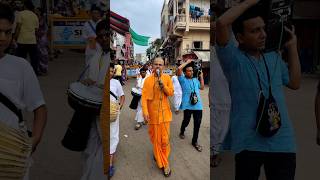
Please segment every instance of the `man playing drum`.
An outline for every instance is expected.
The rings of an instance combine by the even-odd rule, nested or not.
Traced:
[[[138,103],[138,107],[137,107],[135,119],[137,122],[136,127],[135,125],[135,130],[139,130],[141,127],[141,126],[146,124],[143,117],[142,107],[141,102],[141,98]],[[141,95],[143,87],[144,81],[146,78],[146,71],[148,70],[145,66],[140,69],[140,76],[141,77],[137,78],[136,88],[137,88],[140,95]]]
[[[108,178],[103,171],[103,153],[102,140],[101,128],[99,125],[100,118],[97,116],[91,125],[90,133],[86,149],[84,151],[84,167],[83,174],[80,180],[104,180]],[[107,20],[102,20],[97,24],[96,28],[96,32],[97,36],[96,40],[101,47],[101,50],[97,50],[94,56],[90,59],[89,63],[89,67],[86,79],[80,81],[84,84],[88,86],[96,86],[102,88],[104,87],[105,78],[108,67],[110,60],[110,54],[108,51],[108,43],[110,34],[106,31],[107,24]]]
[[[9,174],[19,179],[27,180],[30,166],[31,155],[36,149],[41,139],[47,120],[47,112],[45,104],[38,80],[30,64],[24,59],[4,53],[9,46],[12,40],[12,34],[14,18],[14,13],[8,5],[0,3],[0,85],[0,94],[2,94],[0,101],[0,165],[0,179],[8,178]],[[34,117],[32,132],[32,140],[28,137],[22,116],[20,110],[24,110],[33,111]],[[25,166],[22,169],[17,166],[11,166],[7,163],[4,162],[11,159],[10,163],[20,160],[21,166]],[[23,150],[29,151],[22,156]],[[8,142],[17,146],[9,146]],[[24,150],[23,147],[30,147]],[[17,139],[16,137],[22,137],[21,139]],[[24,156],[22,161],[20,157]],[[13,152],[20,152],[22,154],[16,153]],[[11,109],[9,104],[12,104]],[[14,112],[14,109],[19,110]],[[11,131],[14,135],[10,134]]]
[[[96,36],[96,26],[101,19],[101,9],[95,5],[93,5],[90,10],[91,20],[87,21],[84,25],[84,30],[83,37],[87,42],[87,44],[85,54],[85,62],[87,66],[89,64],[89,60],[94,56],[96,51],[100,49],[99,44],[97,47]]]

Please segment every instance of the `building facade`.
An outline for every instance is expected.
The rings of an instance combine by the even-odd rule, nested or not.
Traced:
[[[210,5],[210,0],[169,0],[168,3],[164,3],[162,10],[161,17],[161,37],[163,42],[161,46],[162,55],[168,59],[169,63],[174,64],[178,58],[183,58],[184,55],[192,53],[196,51],[206,51],[209,55],[210,43],[210,17],[209,13]],[[202,56],[198,58],[208,62],[209,58],[204,60]]]

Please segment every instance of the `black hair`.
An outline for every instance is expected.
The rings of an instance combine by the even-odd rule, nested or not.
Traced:
[[[264,10],[262,9],[263,7],[258,5],[254,5],[256,6],[253,6],[248,9],[241,15],[232,23],[232,29],[235,36],[238,34],[236,33],[243,33],[244,31],[244,27],[243,25],[244,21],[254,18],[259,17],[263,17],[263,14]]]
[[[102,12],[101,8],[94,4],[91,6],[90,12],[91,10],[91,12],[94,11],[99,11],[101,13]]]
[[[11,7],[7,4],[3,3],[0,2],[0,19],[5,19],[9,21],[10,23],[14,23],[15,15],[14,17],[14,12]]]
[[[192,67],[193,69],[194,63],[192,62],[188,64],[183,68],[183,72],[186,72],[186,69],[190,67]]]
[[[102,30],[107,30],[107,22],[104,18],[104,20],[102,20],[97,24],[96,29],[96,33],[97,33]]]
[[[40,7],[37,8],[37,9],[40,13],[40,15],[44,15],[46,13],[44,9]]]
[[[140,67],[140,72],[144,71],[145,72],[149,69],[145,66],[144,65],[141,69]]]
[[[114,63],[110,63],[110,68],[113,68],[114,70]]]
[[[35,7],[32,1],[30,0],[26,0],[24,3],[25,8],[27,8],[29,10],[34,10]]]

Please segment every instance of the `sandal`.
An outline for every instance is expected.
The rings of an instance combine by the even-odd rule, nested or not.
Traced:
[[[192,144],[195,149],[199,152],[202,152],[202,146],[200,146],[200,145],[196,143],[197,144]]]
[[[139,130],[141,127],[142,126],[141,123],[137,123],[135,126],[135,130]]]
[[[115,171],[115,170],[114,166],[110,166],[109,169],[109,177],[112,177],[114,175]]]
[[[171,170],[169,167],[166,172],[166,168],[162,168],[163,172],[163,174],[165,177],[169,177],[171,174]]]

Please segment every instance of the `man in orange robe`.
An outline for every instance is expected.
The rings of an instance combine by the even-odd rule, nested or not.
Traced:
[[[164,60],[161,58],[156,58],[153,63],[153,72],[150,76],[145,79],[144,86],[142,92],[142,108],[145,121],[147,121],[149,125],[149,134],[153,147],[154,159],[156,160],[158,167],[163,170],[164,176],[168,177],[171,173],[168,160],[170,152],[170,123],[172,119],[172,113],[170,107],[168,96],[172,96],[174,92],[173,85],[170,76],[162,73],[164,66]]]

